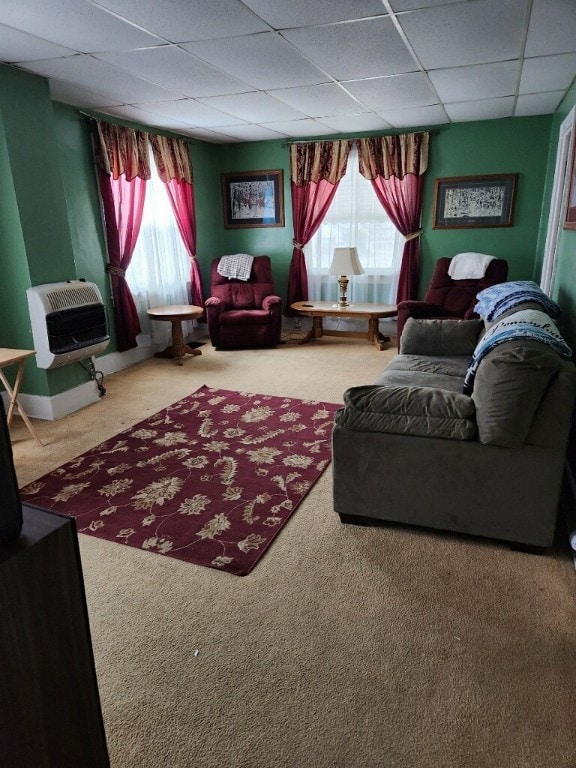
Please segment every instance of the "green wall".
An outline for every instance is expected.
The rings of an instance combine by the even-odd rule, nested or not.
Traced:
[[[5,319],[0,337],[2,346],[30,347],[31,339],[25,290],[30,284],[82,277],[99,285],[112,319],[109,286],[105,271],[105,243],[91,150],[89,121],[73,108],[51,102],[46,80],[0,65],[0,154],[2,218],[0,224],[0,266],[12,279],[0,289]],[[547,208],[544,199],[549,189],[561,112],[554,116],[515,118],[431,127],[430,166],[426,175],[423,211],[421,294],[427,284],[436,259],[469,249],[508,259],[511,279],[538,279]],[[289,153],[286,141],[273,141],[218,145],[190,139],[197,223],[197,255],[207,296],[209,292],[209,265],[214,256],[241,251],[271,255],[278,294],[286,299],[289,267],[292,253],[292,219],[289,173]],[[507,228],[482,228],[466,230],[434,230],[432,224],[435,178],[495,173],[519,173],[514,226]],[[223,172],[282,169],[284,174],[285,227],[242,229],[224,229],[220,181]],[[22,390],[34,394],[56,394],[88,379],[85,370],[78,364],[51,371],[38,371],[30,365]],[[576,232],[565,232],[556,291],[575,313],[576,293],[571,286],[569,250],[574,247]],[[566,114],[576,97],[573,89],[561,107]],[[107,351],[116,350],[114,337]]]

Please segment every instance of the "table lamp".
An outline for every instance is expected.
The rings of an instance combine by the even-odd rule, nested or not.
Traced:
[[[338,281],[340,292],[339,300],[337,306],[341,308],[350,306],[347,300],[347,288],[349,281],[347,275],[358,275],[364,272],[363,268],[359,260],[356,247],[338,247],[334,249],[333,259],[329,271],[329,275],[338,275]]]

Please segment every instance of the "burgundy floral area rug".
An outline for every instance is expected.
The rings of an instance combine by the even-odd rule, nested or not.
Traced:
[[[336,404],[215,389],[204,387],[21,489],[22,501],[76,518],[78,532],[243,576],[252,570],[331,460],[331,433]]]

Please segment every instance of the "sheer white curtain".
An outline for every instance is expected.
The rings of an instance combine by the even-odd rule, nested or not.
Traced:
[[[165,187],[158,176],[154,160],[150,151],[151,178],[147,183],[145,203],[141,228],[130,266],[126,273],[126,279],[134,297],[143,332],[137,338],[138,346],[161,345],[166,346],[170,341],[171,323],[151,321],[146,314],[148,307],[176,304],[189,304],[188,287],[190,269],[189,258],[178,229]],[[185,322],[183,326],[184,335],[191,334],[194,322]]]
[[[312,300],[336,301],[338,297],[337,277],[328,275],[335,247],[356,246],[365,274],[350,277],[347,293],[348,301],[395,304],[404,239],[391,222],[378,200],[370,182],[360,175],[358,168],[358,153],[355,145],[351,150],[346,173],[341,182],[326,216],[318,231],[304,249],[308,274],[309,296]]]

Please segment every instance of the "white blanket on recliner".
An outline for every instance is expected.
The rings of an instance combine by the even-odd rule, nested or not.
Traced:
[[[451,260],[448,270],[449,276],[454,280],[475,279],[479,279],[483,277],[489,264],[495,257],[484,254],[472,252],[466,252],[455,255]]]
[[[219,261],[217,268],[217,272],[222,276],[239,280],[248,281],[250,277],[254,257],[248,254],[239,253],[235,254],[222,256]]]

